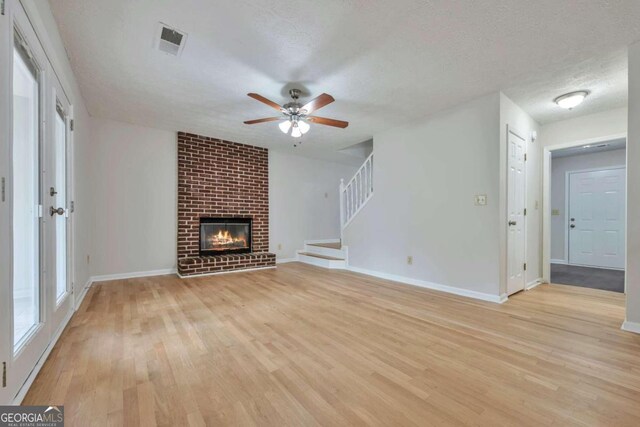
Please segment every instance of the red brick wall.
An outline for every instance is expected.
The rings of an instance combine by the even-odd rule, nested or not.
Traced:
[[[177,240],[178,270],[183,275],[204,273],[217,271],[275,265],[275,255],[268,254],[269,242],[268,153],[266,149],[178,131],[178,233]],[[199,217],[252,217],[252,254],[200,257],[198,249],[199,225]]]

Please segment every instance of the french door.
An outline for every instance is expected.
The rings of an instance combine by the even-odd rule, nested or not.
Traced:
[[[3,73],[1,94],[8,94],[0,99],[0,110],[4,129],[0,170],[2,182],[1,217],[2,245],[0,262],[2,283],[0,306],[3,326],[0,332],[2,367],[2,388],[0,392],[0,404],[14,403],[25,390],[23,386],[40,360],[57,330],[72,310],[70,254],[70,174],[69,167],[71,106],[20,3],[15,0],[6,0],[5,15],[0,18],[1,45],[0,52],[0,63]]]

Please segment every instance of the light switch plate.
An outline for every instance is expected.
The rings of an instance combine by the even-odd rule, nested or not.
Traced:
[[[560,214],[560,210],[558,209],[552,209],[551,214],[553,216],[559,216]]]
[[[478,194],[480,195],[475,195],[474,202],[476,206],[486,206],[487,204],[487,195],[483,194]]]

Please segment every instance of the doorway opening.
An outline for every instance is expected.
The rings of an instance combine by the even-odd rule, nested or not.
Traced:
[[[549,260],[548,278],[551,283],[584,287],[624,293],[625,273],[626,175],[626,137],[583,143],[569,147],[549,150],[548,163],[549,191],[548,196]]]

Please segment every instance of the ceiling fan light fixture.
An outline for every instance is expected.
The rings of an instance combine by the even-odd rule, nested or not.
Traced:
[[[304,121],[298,121],[297,124],[299,126],[297,126],[300,130],[302,134],[306,134],[309,130],[310,129],[310,125]]]
[[[295,138],[297,138],[301,137],[303,133],[302,134],[301,130],[299,126],[297,126],[297,123],[293,123],[295,124],[292,126],[291,136]]]
[[[554,99],[555,103],[562,108],[570,110],[574,108],[583,102],[585,98],[589,95],[589,91],[582,90],[565,94],[558,97]]]
[[[309,115],[321,108],[335,101],[331,95],[323,93],[303,105],[298,100],[301,93],[300,89],[291,89],[289,92],[293,101],[287,103],[282,106],[256,93],[247,93],[248,96],[280,112],[278,116],[245,121],[244,123],[248,125],[270,122],[275,122],[279,121],[278,126],[282,132],[296,138],[300,138],[309,131],[311,126],[307,121],[322,125],[345,129],[349,124],[348,122],[324,117],[310,116]]]
[[[288,133],[291,127],[291,122],[288,120],[284,120],[286,121],[283,121],[278,125],[281,131],[286,134]]]

